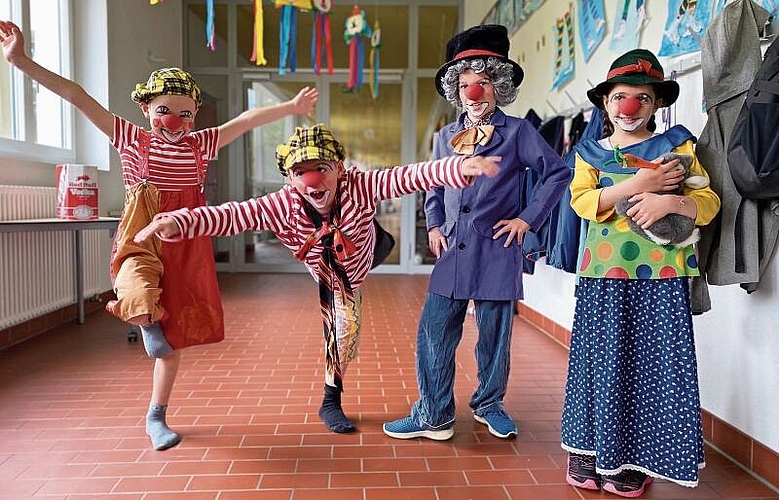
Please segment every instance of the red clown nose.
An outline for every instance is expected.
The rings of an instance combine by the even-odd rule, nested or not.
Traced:
[[[480,99],[484,93],[484,89],[481,85],[477,84],[472,84],[467,86],[464,92],[465,96],[470,100],[474,101]]]
[[[641,102],[635,97],[626,97],[618,102],[618,108],[620,113],[627,116],[630,116],[634,114],[639,110],[641,106]]]
[[[310,170],[303,173],[300,177],[303,183],[307,187],[315,187],[319,186],[322,182],[324,178],[324,173],[314,170]]]
[[[170,114],[166,114],[168,115],[163,115],[160,119],[163,125],[166,129],[175,130],[181,128],[183,120],[178,116]]]

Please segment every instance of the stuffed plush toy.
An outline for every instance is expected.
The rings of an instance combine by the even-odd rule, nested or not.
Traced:
[[[654,223],[647,229],[643,229],[628,216],[627,221],[630,228],[636,233],[660,245],[671,245],[677,247],[684,247],[697,242],[700,236],[699,231],[695,226],[694,220],[686,216],[674,213],[670,213]],[[696,189],[707,187],[710,181],[706,176],[691,175],[689,169],[693,160],[692,156],[684,154],[669,153],[663,156],[663,164],[675,159],[680,159],[679,168],[683,168],[686,174],[683,183],[685,187]],[[622,154],[620,163],[627,167],[640,168],[657,168],[658,165],[630,155]],[[618,215],[624,215],[635,204],[628,201],[629,196],[619,200],[614,207]],[[678,195],[682,194],[682,185],[677,190],[663,193]]]

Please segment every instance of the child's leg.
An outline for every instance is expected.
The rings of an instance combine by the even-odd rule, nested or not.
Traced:
[[[160,305],[160,282],[163,271],[163,265],[160,259],[160,243],[156,238],[144,243],[136,243],[133,239],[136,233],[148,224],[159,210],[159,193],[152,185],[139,184],[127,190],[123,216],[118,231],[111,262],[111,268],[117,300],[109,303],[106,309],[121,319],[141,327],[145,348],[150,357],[161,358],[171,353],[172,348],[165,338],[159,322],[164,313]]]
[[[341,404],[341,394],[343,390],[343,384],[342,380],[349,363],[356,357],[359,337],[361,310],[361,297],[359,291],[355,291],[351,297],[336,292],[334,297],[336,317],[335,324],[337,359],[332,363],[327,363],[326,370],[326,380],[322,405],[319,411],[319,415],[327,427],[333,432],[342,433],[354,432],[356,429],[353,423],[345,416]],[[337,371],[334,363],[338,364]]]
[[[168,356],[156,359],[154,368],[152,394],[149,408],[146,419],[146,433],[150,437],[154,450],[164,450],[174,446],[181,441],[181,436],[170,429],[166,422],[166,410],[175,380],[180,366],[181,350],[175,350]]]

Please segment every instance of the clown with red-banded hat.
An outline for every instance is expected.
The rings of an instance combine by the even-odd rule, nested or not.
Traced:
[[[524,75],[523,69],[509,57],[510,44],[506,28],[499,25],[479,25],[457,34],[446,45],[446,61],[437,72],[435,86],[439,94],[462,111],[456,121],[439,130],[434,156],[488,154],[502,157],[500,174],[494,178],[479,178],[474,181],[474,189],[437,188],[428,192],[425,207],[430,251],[437,257],[418,329],[417,369],[420,397],[406,417],[384,424],[383,430],[389,436],[400,439],[421,437],[445,441],[453,436],[455,420],[454,381],[455,355],[469,301],[474,300],[479,333],[477,356],[479,385],[469,403],[476,421],[485,425],[489,433],[502,439],[517,436],[518,427],[504,407],[509,368],[511,335],[515,302],[523,297],[522,278],[524,259],[522,241],[526,231],[539,231],[568,184],[570,172],[529,121],[505,114],[501,109],[515,100]],[[535,190],[526,189],[531,183]]]

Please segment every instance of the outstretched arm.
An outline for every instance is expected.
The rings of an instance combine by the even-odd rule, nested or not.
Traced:
[[[243,134],[256,127],[279,119],[292,114],[307,114],[312,112],[318,99],[318,91],[314,88],[304,87],[293,99],[273,106],[251,109],[243,112],[236,117],[228,121],[219,127],[219,148],[227,145]]]
[[[112,140],[113,138],[113,115],[92,97],[79,85],[74,82],[52,72],[38,64],[25,54],[24,47],[24,38],[19,28],[12,22],[0,20],[0,39],[5,59],[24,73],[30,78],[69,102],[81,112],[101,131]]]

